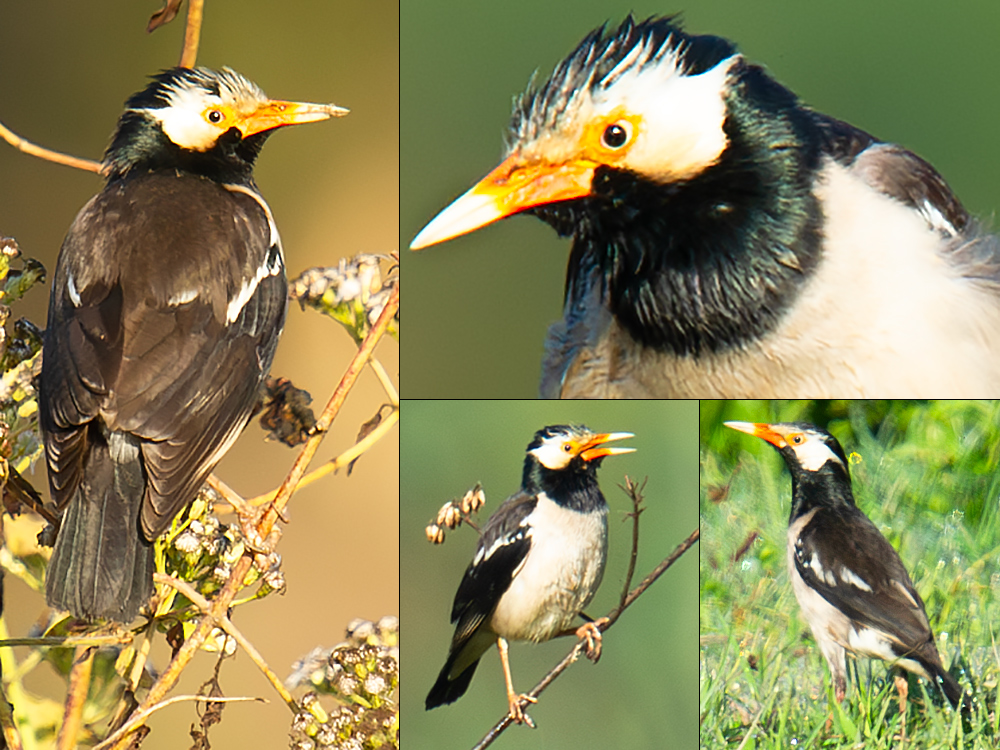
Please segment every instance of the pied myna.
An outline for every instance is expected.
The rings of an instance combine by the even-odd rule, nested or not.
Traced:
[[[542,397],[804,397],[976,395],[1000,393],[1000,244],[974,222],[939,174],[917,155],[809,108],[723,38],[686,34],[674,19],[654,18],[639,23],[629,18],[616,29],[594,30],[543,82],[516,99],[503,162],[432,221],[411,242],[417,250],[521,212],[534,214],[573,240],[567,271],[563,318],[549,329],[541,382]]]
[[[635,449],[605,445],[612,441],[632,437],[631,433],[596,433],[582,426],[552,425],[537,432],[527,448],[521,490],[504,501],[484,526],[473,558],[456,592],[451,618],[456,627],[446,662],[425,701],[426,709],[453,702],[466,692],[481,657],[494,643],[498,646],[505,678],[510,714],[514,721],[532,723],[523,711],[522,702],[533,700],[514,691],[508,659],[508,640],[544,641],[565,632],[594,596],[603,576],[607,551],[607,505],[597,483],[596,472],[604,457],[628,453]],[[593,658],[600,654],[600,630],[590,620],[576,631],[579,638],[586,638]]]
[[[52,495],[64,513],[47,574],[48,604],[79,617],[131,621],[152,595],[153,542],[190,501],[249,420],[284,324],[287,294],[283,252],[273,217],[253,179],[252,168],[265,139],[279,126],[323,120],[347,112],[334,106],[270,100],[258,87],[234,71],[176,68],[154,76],[149,86],[129,99],[103,161],[108,183],[78,214],[62,245],[52,285],[40,388],[40,417]]]
[[[833,675],[836,699],[842,702],[846,693],[846,651],[887,661],[938,684],[954,707],[963,701],[963,689],[942,665],[922,601],[896,551],[855,503],[853,496],[847,458],[839,442],[828,432],[805,423],[776,424],[725,422],[728,427],[759,437],[776,447],[787,464],[792,480],[792,501],[788,533],[787,562],[795,596]],[[901,693],[901,708],[906,685],[897,680]]]

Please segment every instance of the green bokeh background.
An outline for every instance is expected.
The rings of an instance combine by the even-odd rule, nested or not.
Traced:
[[[399,73],[398,3],[393,0],[276,3],[265,0],[206,0],[199,63],[211,67],[232,66],[278,98],[337,103],[353,110],[346,118],[285,129],[265,145],[255,174],[277,220],[290,274],[361,252],[387,252],[396,246],[398,233]],[[152,34],[144,32],[149,16],[163,5],[161,0],[101,0],[89,3],[34,0],[0,3],[2,62],[0,69],[0,119],[16,132],[48,147],[97,160],[102,155],[126,97],[145,86],[148,75],[177,63],[182,43],[184,16]],[[279,551],[288,583],[288,593],[236,610],[235,621],[282,678],[294,660],[316,646],[337,644],[351,618],[398,614],[398,444],[395,432],[359,461],[350,479],[342,473],[304,489],[293,499]],[[51,271],[64,234],[80,207],[102,186],[98,176],[31,158],[0,142],[0,234],[14,236],[26,254],[40,258]],[[312,393],[319,409],[325,403],[356,347],[335,323],[294,306],[290,313],[273,369]],[[213,747],[286,748],[291,714],[244,654],[222,667],[221,684],[228,695],[267,695],[270,704],[230,704],[210,736]],[[249,497],[278,486],[297,454],[280,444],[264,443],[262,431],[253,424],[216,470],[226,482]],[[323,460],[351,446],[360,426],[386,398],[372,374],[365,371],[316,459]],[[146,750],[190,747],[189,726],[196,721],[194,704],[185,702],[153,715]],[[7,575],[6,614],[11,635],[24,635],[42,610],[42,597]],[[214,665],[213,655],[199,656],[174,694],[195,693]],[[44,325],[48,289],[41,284],[13,312]],[[64,686],[43,664],[28,677],[31,689],[61,700]],[[379,349],[380,358],[394,377],[399,371],[397,344],[389,339]],[[153,664],[164,669],[170,652],[154,648]],[[40,489],[47,483],[40,465],[29,478]]]
[[[453,704],[425,712],[422,702],[443,664],[453,630],[448,621],[455,591],[475,548],[476,531],[465,527],[450,533],[443,547],[428,544],[423,529],[442,505],[482,481],[487,499],[482,521],[519,487],[525,448],[536,430],[553,423],[581,422],[598,431],[633,431],[633,454],[605,459],[598,477],[610,507],[609,560],[602,585],[587,612],[596,618],[616,605],[627,568],[632,525],[622,519],[631,502],[618,487],[626,474],[639,481],[648,476],[635,582],[640,580],[698,526],[698,402],[408,402],[402,423],[401,612],[408,646],[403,649],[402,708],[406,750],[437,750],[470,747],[507,711],[503,677],[495,648],[486,653],[466,695]],[[494,747],[551,750],[590,748],[692,748],[697,742],[698,545],[694,546],[657,581],[605,635],[603,656],[597,666],[585,660],[571,666],[540,698],[540,704],[529,711],[538,728],[510,727]],[[570,638],[542,644],[512,643],[511,664],[516,689],[526,692],[572,647]]]
[[[749,59],[763,64],[810,105],[915,151],[937,167],[972,212],[989,220],[1000,203],[1000,143],[994,133],[1000,113],[996,71],[1000,69],[1000,4],[961,0],[945,6],[926,1],[807,3],[790,0],[755,2],[716,0],[677,4],[627,0],[513,0],[501,3],[424,0],[402,3],[402,136],[400,244],[404,247],[429,219],[499,162],[512,97],[522,91],[534,70],[543,80],[586,33],[608,19],[615,25],[632,9],[638,17],[683,11],[688,31],[732,38]],[[515,217],[443,245],[404,255],[410,293],[408,378],[403,393],[410,397],[535,397],[546,326],[560,317],[565,267],[571,244],[534,217]]]

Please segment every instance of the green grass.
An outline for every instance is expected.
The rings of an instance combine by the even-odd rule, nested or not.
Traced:
[[[926,605],[942,660],[976,698],[972,716],[964,722],[933,685],[911,676],[910,703],[905,719],[910,748],[993,748],[1000,736],[995,710],[1000,658],[995,643],[1000,577],[1000,474],[1000,405],[994,402],[867,402],[745,401],[701,403],[701,747],[706,748],[897,748],[901,724],[891,672],[885,662],[849,658],[848,697],[841,706],[834,701],[829,671],[800,612],[788,579],[785,557],[791,481],[779,453],[763,441],[722,427],[723,420],[815,422],[839,438],[849,457],[856,501],[898,551]]]

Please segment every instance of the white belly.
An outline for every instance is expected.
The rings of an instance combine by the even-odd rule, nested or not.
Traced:
[[[498,635],[510,640],[544,641],[570,626],[578,613],[590,602],[602,579],[607,554],[607,509],[587,514],[566,510],[542,495],[535,510],[537,520],[532,529],[532,546],[523,564],[497,606],[489,622],[490,628]]]

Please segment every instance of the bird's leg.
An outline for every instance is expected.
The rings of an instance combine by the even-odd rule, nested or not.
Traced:
[[[606,625],[609,621],[607,617],[602,617],[595,621],[588,621],[576,630],[577,637],[581,640],[586,640],[587,644],[586,653],[587,658],[595,663],[600,659],[602,644],[602,637],[601,626]]]
[[[513,685],[508,656],[508,644],[504,638],[498,637],[497,642],[506,683],[506,687],[509,706],[510,717],[514,722],[527,724],[531,728],[536,727],[531,719],[523,710],[521,706],[522,701],[526,702],[537,703],[537,699],[528,695],[515,693]]]
[[[842,703],[846,696],[846,678],[844,674],[840,673],[834,675],[835,689],[835,696],[838,703]]]
[[[896,671],[894,678],[895,685],[898,693],[900,718],[901,724],[901,740],[906,741],[906,716],[908,692],[908,681],[905,675],[900,671]]]

